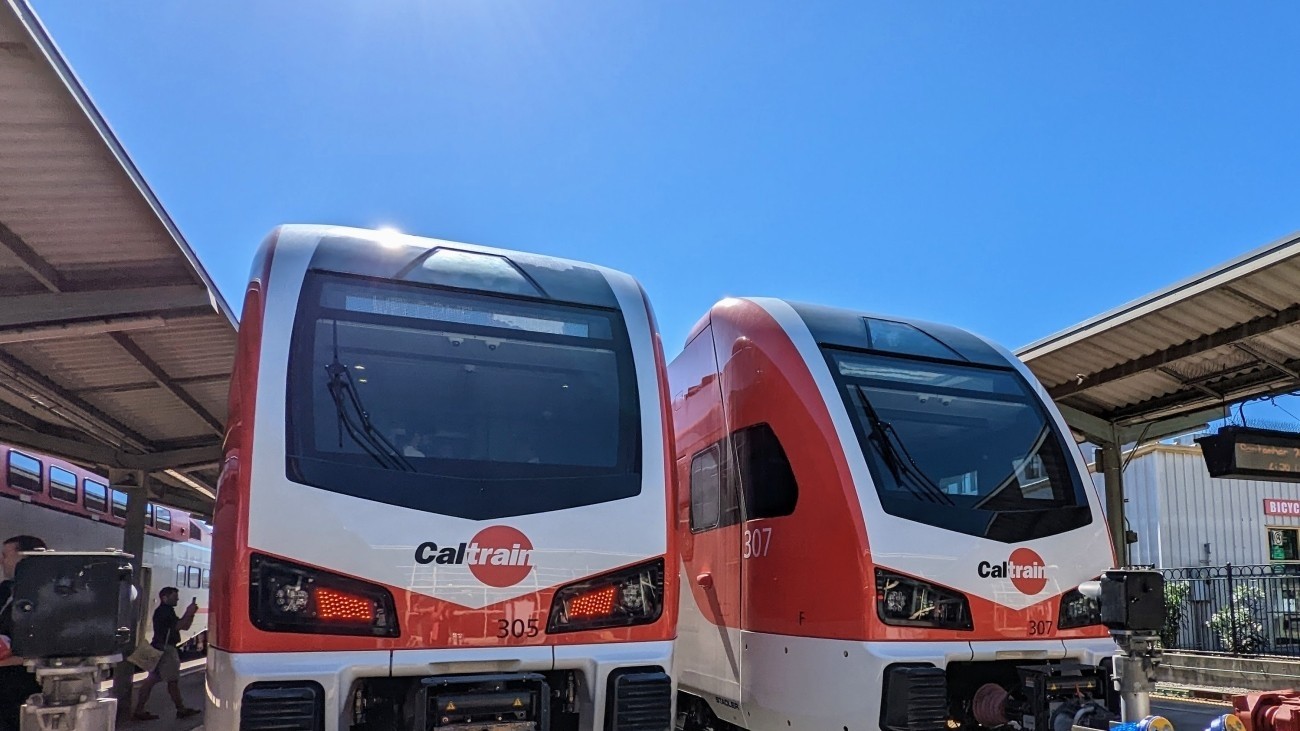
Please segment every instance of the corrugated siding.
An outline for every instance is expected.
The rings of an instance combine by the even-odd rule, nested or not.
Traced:
[[[1163,567],[1234,564],[1243,565],[1268,563],[1266,526],[1300,527],[1300,517],[1264,516],[1263,501],[1268,498],[1300,500],[1300,484],[1265,481],[1231,480],[1210,478],[1198,450],[1161,450],[1135,458],[1126,475],[1126,487],[1139,491],[1130,493],[1130,522],[1144,519],[1150,509],[1143,500],[1140,486],[1148,479],[1158,487],[1154,511],[1158,518],[1153,528],[1160,538],[1149,545],[1147,535],[1141,536],[1140,546],[1159,545],[1159,560],[1145,561]],[[1134,528],[1142,534],[1153,529]]]
[[[1142,565],[1160,565],[1163,557],[1162,535],[1160,519],[1161,507],[1157,462],[1136,457],[1129,465],[1124,475],[1124,483],[1126,499],[1126,515],[1128,527],[1138,533],[1139,542],[1130,546],[1130,563]]]
[[[1125,471],[1126,520],[1130,529],[1138,532],[1139,541],[1130,547],[1131,563],[1168,568],[1224,564],[1245,565],[1268,564],[1267,527],[1300,527],[1300,517],[1264,516],[1264,499],[1300,500],[1300,483],[1216,479],[1209,476],[1198,448],[1163,447],[1135,456]],[[1092,478],[1105,508],[1103,475],[1093,473]]]

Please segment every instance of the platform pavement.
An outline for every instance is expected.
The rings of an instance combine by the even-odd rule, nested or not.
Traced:
[[[185,719],[176,719],[174,706],[164,684],[158,684],[152,692],[146,710],[159,716],[159,720],[149,721],[128,721],[117,725],[118,729],[134,731],[193,731],[202,728],[203,718],[202,714]],[[180,684],[183,699],[188,706],[200,709],[205,707],[205,661],[201,659],[187,662],[182,664]],[[147,675],[140,673],[135,676],[134,681],[137,688]]]
[[[1230,706],[1219,702],[1202,701],[1153,697],[1151,701],[1152,712],[1168,719],[1176,731],[1206,731],[1213,720],[1232,710]]]

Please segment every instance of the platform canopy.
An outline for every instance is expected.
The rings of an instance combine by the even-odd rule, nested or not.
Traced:
[[[236,317],[25,1],[0,0],[0,440],[97,466],[146,470],[165,488],[162,501],[210,515],[236,339]]]
[[[1042,382],[1079,436],[1096,443],[1149,441],[1192,430],[1223,417],[1234,403],[1300,390],[1300,234],[1290,235],[1224,264],[1019,349],[1017,353]]]

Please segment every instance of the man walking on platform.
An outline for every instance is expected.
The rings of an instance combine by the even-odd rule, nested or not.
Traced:
[[[159,592],[160,606],[154,611],[152,619],[153,635],[150,645],[163,653],[158,663],[141,685],[133,718],[139,721],[156,720],[158,716],[144,710],[155,684],[166,681],[168,692],[176,707],[177,718],[185,718],[198,714],[199,710],[186,707],[181,696],[179,685],[180,660],[177,645],[180,641],[180,631],[191,627],[198,608],[197,598],[188,606],[182,616],[177,615],[175,609],[179,601],[179,590],[174,587],[166,587]]]

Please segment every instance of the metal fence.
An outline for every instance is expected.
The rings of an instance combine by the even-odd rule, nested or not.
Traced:
[[[1162,569],[1166,582],[1166,625],[1161,637],[1166,648],[1198,651],[1221,652],[1239,655],[1275,655],[1300,656],[1300,566],[1276,565],[1234,566],[1220,566]]]

